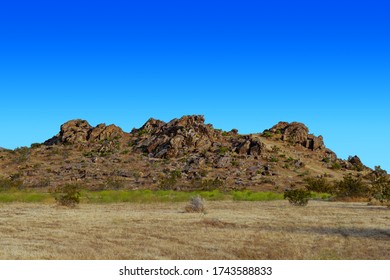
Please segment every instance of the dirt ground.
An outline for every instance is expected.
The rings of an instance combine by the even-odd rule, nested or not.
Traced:
[[[61,260],[96,259],[100,260],[117,259],[128,259],[132,260],[145,259],[218,259],[364,259],[381,259],[390,260],[390,210],[384,207],[368,206],[363,203],[350,203],[311,201],[307,207],[298,207],[290,206],[287,201],[255,202],[216,201],[206,203],[206,214],[184,213],[185,203],[137,204],[82,204],[73,210],[48,204],[22,204],[18,203],[0,204],[0,259],[52,259]]]

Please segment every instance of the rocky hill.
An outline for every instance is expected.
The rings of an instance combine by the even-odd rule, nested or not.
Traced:
[[[58,134],[45,142],[32,144],[30,148],[24,147],[13,150],[0,149],[0,176],[18,182],[19,188],[32,188],[43,189],[54,188],[67,182],[77,182],[92,190],[109,189],[168,189],[185,190],[218,188],[226,190],[237,189],[282,191],[285,187],[300,186],[305,177],[326,177],[332,180],[337,180],[348,174],[365,178],[372,175],[374,171],[366,167],[356,155],[346,160],[339,159],[335,153],[325,147],[323,138],[309,133],[309,129],[304,124],[296,122],[291,123],[281,122],[261,133],[245,135],[239,134],[235,128],[227,132],[215,128],[210,124],[206,124],[203,116],[195,115],[175,119],[167,123],[151,118],[140,129],[134,129],[129,133],[114,125],[101,124],[93,128],[86,120],[72,120],[62,125]]]

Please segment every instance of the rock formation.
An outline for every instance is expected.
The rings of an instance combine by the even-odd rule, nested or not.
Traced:
[[[309,134],[309,130],[304,124],[297,122],[287,123],[289,122],[280,122],[267,131],[271,132],[275,136],[273,137],[279,138],[284,141],[288,142],[292,144],[299,144],[308,149],[313,150],[324,150],[325,148],[322,135],[317,137],[312,134]]]

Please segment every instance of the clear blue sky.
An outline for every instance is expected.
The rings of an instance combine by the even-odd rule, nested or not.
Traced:
[[[0,1],[0,147],[12,148],[46,140],[57,133],[61,124],[70,119],[84,118],[94,125],[101,123],[115,123],[127,131],[140,126],[150,117],[167,120],[187,114],[203,114],[215,127],[227,130],[237,128],[241,133],[258,132],[270,127],[279,121],[299,121],[307,124],[313,134],[324,136],[326,145],[343,158],[357,154],[369,166],[379,165],[390,171],[390,131],[389,127],[390,79],[390,5],[384,1],[334,1],[330,0],[308,1],[214,1],[210,0],[182,1],[115,1],[72,1],[14,1]]]

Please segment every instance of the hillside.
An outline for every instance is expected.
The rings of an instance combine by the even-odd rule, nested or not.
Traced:
[[[212,189],[216,188],[224,190],[243,189],[262,191],[268,190],[281,191],[288,187],[300,187],[305,177],[326,177],[330,180],[338,180],[347,174],[364,178],[372,177],[375,172],[364,165],[356,155],[346,160],[339,159],[335,153],[325,147],[323,137],[311,135],[305,124],[281,122],[261,133],[245,135],[240,134],[234,129],[228,132],[216,129],[210,124],[205,124],[204,116],[194,115],[175,119],[167,123],[154,119],[149,119],[141,128],[126,132],[114,125],[101,124],[93,128],[86,120],[72,120],[62,125],[58,134],[45,142],[32,144],[30,148],[24,147],[13,150],[0,149],[0,176],[15,182],[19,188],[50,189],[69,182],[78,182],[90,190],[113,189],[172,189],[179,190]]]

